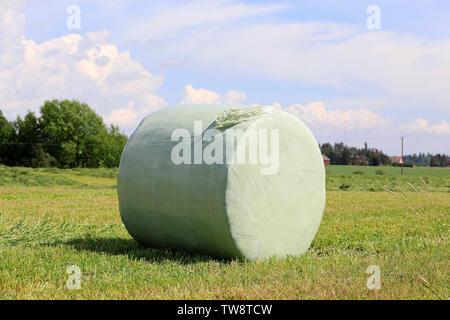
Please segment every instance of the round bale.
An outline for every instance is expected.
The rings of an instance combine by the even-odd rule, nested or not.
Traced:
[[[119,207],[122,220],[131,236],[144,246],[171,248],[211,254],[217,256],[233,258],[261,259],[302,254],[308,249],[318,230],[325,206],[325,171],[322,157],[318,144],[313,135],[303,122],[290,114],[271,107],[255,107],[220,105],[197,105],[164,108],[145,117],[128,141],[122,155],[118,176]]]

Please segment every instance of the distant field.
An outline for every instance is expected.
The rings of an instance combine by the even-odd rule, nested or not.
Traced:
[[[221,260],[210,256],[190,254],[171,250],[140,247],[128,234],[120,219],[117,200],[115,169],[76,169],[70,170],[11,168],[0,166],[0,299],[258,299],[449,299],[450,285],[449,269],[450,247],[448,243],[450,215],[449,175],[423,175],[432,191],[425,194],[426,187],[422,185],[417,175],[410,175],[418,193],[408,186],[406,178],[391,174],[379,175],[366,172],[362,174],[344,173],[329,173],[327,177],[327,202],[323,220],[316,238],[307,253],[300,257],[259,262]],[[78,265],[82,274],[81,290],[69,290],[66,286],[69,265]],[[366,268],[371,265],[378,265],[381,271],[381,290],[368,290]],[[349,188],[339,189],[340,184],[350,184]],[[382,189],[391,187],[395,194]],[[398,184],[404,193],[396,189],[394,183]],[[342,170],[328,166],[327,170]],[[375,192],[366,189],[377,187]],[[362,167],[350,167],[355,171]]]
[[[385,174],[394,175],[401,175],[401,167],[375,166],[355,166],[335,165],[331,165],[326,167],[326,172],[332,174],[348,174],[353,173],[357,171],[363,172],[365,174],[376,174],[377,171],[382,170]],[[423,167],[403,167],[404,175],[415,175],[446,176],[450,176],[450,168]]]
[[[0,165],[0,186],[12,185],[19,186],[75,186],[81,188],[94,188],[105,185],[105,183],[111,187],[115,188],[116,184],[117,168],[107,169],[109,168],[100,168],[96,169],[86,168],[62,169],[54,168],[40,168],[36,169],[19,167],[9,167]]]
[[[450,192],[450,168],[430,168],[424,167],[408,168],[404,168],[404,174],[400,175],[400,168],[392,167],[346,166],[326,166],[327,178],[327,190],[330,191],[386,191],[386,189],[397,192],[407,191],[422,192]]]

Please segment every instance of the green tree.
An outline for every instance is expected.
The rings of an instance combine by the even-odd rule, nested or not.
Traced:
[[[1,110],[0,111],[0,162],[6,164],[12,164],[13,149],[13,145],[15,138],[15,133],[13,125],[5,118]]]
[[[323,145],[322,143],[321,150],[322,154],[326,155],[330,160],[330,162],[334,164],[335,162],[335,158],[336,158],[334,153],[332,145],[329,143],[324,143]]]
[[[379,154],[374,152],[371,152],[369,156],[369,165],[372,166],[379,166],[381,163]]]
[[[39,121],[42,132],[42,136],[45,146],[45,150],[56,159],[60,166],[67,167],[87,166],[88,167],[98,167],[101,163],[101,159],[97,156],[103,153],[105,139],[108,135],[108,131],[101,117],[94,112],[87,104],[79,102],[75,100],[53,100],[51,101],[46,101],[41,108],[41,117]]]
[[[13,122],[9,122],[0,111],[0,163],[11,165],[16,165],[36,167],[46,167],[50,166],[71,167],[79,166],[88,167],[97,167],[102,166],[115,167],[119,165],[121,154],[127,139],[125,135],[121,133],[117,126],[106,127],[101,117],[97,114],[86,104],[73,100],[54,100],[46,101],[40,109],[41,113],[39,118],[32,112],[28,111],[23,120],[19,117]]]
[[[37,143],[39,143],[39,134],[38,121],[36,117],[33,112],[28,112],[23,121],[19,115],[13,123],[14,128],[16,133],[14,159],[15,165],[30,166],[33,158]]]
[[[444,154],[436,154],[432,156],[431,155],[430,166],[433,167],[444,167],[448,160],[448,157]]]
[[[15,161],[15,165],[22,165],[32,167],[47,167],[54,166],[57,164],[55,159],[46,152],[44,150],[42,144],[42,134],[38,119],[34,113],[29,111],[26,115],[23,120],[19,116],[13,124],[16,132]]]
[[[108,129],[108,134],[104,149],[103,150],[104,154],[102,159],[102,165],[106,167],[118,167],[120,162],[121,155],[124,147],[127,141],[127,137],[124,134],[120,133],[119,127],[112,125]],[[101,158],[101,155],[98,156]]]

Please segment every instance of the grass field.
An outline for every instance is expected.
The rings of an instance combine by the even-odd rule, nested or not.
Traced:
[[[345,166],[326,166],[327,176],[327,190],[332,191],[373,191],[385,192],[386,189],[399,192],[406,191],[428,191],[427,187],[436,192],[450,192],[450,168],[430,168],[426,167],[410,168],[404,168],[404,174],[400,176],[400,168],[392,167]]]
[[[400,178],[397,168],[327,167],[327,205],[320,229],[309,251],[303,256],[262,262],[230,261],[202,255],[194,255],[175,251],[140,247],[127,233],[119,217],[114,169],[74,169],[70,170],[11,168],[0,166],[0,299],[216,299],[448,299],[450,287],[449,278],[450,169],[408,168]],[[369,265],[378,265],[381,271],[381,290],[369,290],[366,286],[367,277],[366,270]],[[70,290],[65,286],[69,275],[66,268],[76,264],[82,272],[81,289]],[[383,170],[385,174],[376,174],[377,169]]]
[[[328,174],[350,174],[356,172],[361,172],[365,174],[377,174],[377,171],[383,171],[383,174],[394,175],[400,175],[401,171],[401,167],[381,166],[356,166],[334,165],[326,166],[326,170]],[[422,175],[427,176],[450,176],[450,168],[428,167],[403,167],[404,175],[409,176],[418,176]]]

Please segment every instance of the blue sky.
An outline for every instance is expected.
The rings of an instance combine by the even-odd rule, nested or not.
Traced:
[[[46,98],[76,98],[88,103],[110,123],[118,124],[129,135],[141,118],[154,110],[181,103],[235,103],[272,105],[296,115],[309,126],[319,142],[345,141],[349,145],[362,146],[365,141],[394,155],[399,153],[400,135],[405,136],[406,152],[450,152],[450,2],[446,1],[241,1],[127,1],[123,0],[75,1],[7,1],[0,3],[0,49],[3,53],[0,63],[0,107],[9,119],[24,114],[27,109],[36,111]],[[366,23],[370,15],[366,11],[371,4],[380,9],[380,30],[369,30]],[[75,4],[80,10],[80,29],[69,29],[67,8]]]

